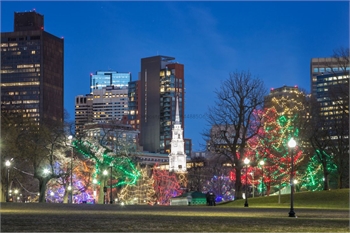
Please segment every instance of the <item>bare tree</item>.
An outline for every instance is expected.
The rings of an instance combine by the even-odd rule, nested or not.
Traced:
[[[250,72],[241,72],[231,73],[229,78],[223,82],[221,88],[215,91],[216,99],[214,106],[210,107],[208,114],[207,121],[211,129],[203,134],[208,141],[211,150],[223,155],[229,159],[235,171],[236,178],[235,185],[235,199],[242,197],[242,193],[241,170],[244,166],[243,162],[244,152],[246,148],[247,141],[258,133],[261,126],[260,121],[257,117],[258,115],[254,114],[255,110],[263,108],[264,97],[267,93],[262,80],[252,76]]]

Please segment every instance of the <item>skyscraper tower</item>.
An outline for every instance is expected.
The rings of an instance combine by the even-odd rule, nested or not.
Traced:
[[[1,32],[1,110],[9,116],[19,114],[24,117],[38,123],[44,120],[49,119],[59,121],[63,121],[64,111],[64,92],[63,88],[64,84],[64,40],[44,31],[44,16],[34,12],[26,12],[14,13],[14,32]]]
[[[184,66],[185,65],[173,62],[175,58],[166,56],[153,56],[155,57],[141,58],[141,69],[138,88],[139,88],[139,105],[140,113],[140,145],[143,146],[144,151],[163,153],[170,153],[170,144],[172,136],[172,127],[175,123],[176,96],[178,96],[179,112],[179,116],[182,128],[184,128]]]

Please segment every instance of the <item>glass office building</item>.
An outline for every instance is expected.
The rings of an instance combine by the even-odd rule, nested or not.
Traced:
[[[103,89],[103,87],[112,86],[122,89],[128,87],[128,84],[131,80],[131,73],[129,72],[122,72],[120,73],[116,71],[97,71],[96,74],[91,74],[90,77],[90,93],[97,89]]]

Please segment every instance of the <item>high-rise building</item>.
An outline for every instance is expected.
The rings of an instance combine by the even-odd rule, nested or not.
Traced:
[[[331,140],[330,145],[340,146],[338,144],[348,145],[349,135],[349,71],[345,72],[330,73],[317,76],[316,87],[317,87],[316,96],[317,101],[320,106],[320,116],[323,120],[323,125],[321,130],[325,130],[328,132],[329,138],[325,138]]]
[[[64,111],[64,71],[64,40],[44,31],[44,16],[33,11],[27,12],[14,13],[14,32],[1,32],[1,110],[9,114],[20,114],[25,118],[38,122],[48,119],[63,121]]]
[[[317,89],[316,84],[317,86],[317,76],[325,74],[328,74],[340,72],[347,70],[349,71],[350,69],[350,64],[346,61],[345,61],[340,58],[330,57],[326,57],[328,58],[312,58],[310,64],[310,73],[311,93],[312,95],[316,95]]]
[[[131,73],[119,73],[115,71],[97,71],[96,74],[91,74],[90,76],[91,90],[90,88],[91,93],[86,95],[80,95],[75,97],[75,126],[76,134],[78,135],[82,133],[86,123],[98,122],[98,123],[115,121],[120,121],[125,122],[128,114],[128,86],[131,79]]]
[[[129,104],[128,105],[129,108],[128,113],[128,123],[134,127],[132,128],[139,130],[140,128],[140,102],[139,97],[140,95],[139,80],[135,81],[129,82],[128,91]]]
[[[84,126],[85,124],[93,122],[93,94],[88,94],[86,95],[80,95],[75,97],[75,134],[77,138],[83,132]]]
[[[131,80],[131,73],[129,72],[120,72],[122,73],[115,71],[97,71],[96,74],[90,74],[90,92],[91,94],[93,90],[97,89],[101,89],[104,87],[110,86],[114,86],[120,88],[128,87],[128,84]]]
[[[128,89],[125,87],[121,88],[113,86],[108,86],[101,89],[94,89],[92,94],[82,95],[76,96],[75,109],[75,120],[76,134],[80,134],[84,128],[84,124],[95,122],[101,123],[114,122],[119,122],[124,121],[128,114]]]
[[[108,86],[101,89],[97,89],[93,90],[93,121],[96,122],[122,121],[123,117],[128,115],[128,88],[121,88],[113,86]]]
[[[264,107],[266,108],[275,107],[277,111],[282,111],[284,110],[284,106],[280,106],[276,103],[278,99],[279,100],[283,100],[283,102],[286,102],[293,103],[293,106],[295,101],[301,97],[306,98],[305,93],[302,92],[298,87],[299,86],[284,86],[282,87],[276,88],[272,88],[271,87],[270,92],[264,99]],[[287,107],[291,107],[291,104],[290,106]]]
[[[184,126],[184,65],[174,62],[175,58],[166,56],[154,56],[141,59],[141,68],[138,86],[139,90],[139,94],[138,98],[139,102],[140,128],[140,144],[145,151],[160,153],[170,153],[170,144],[172,137],[172,128],[175,122],[175,116],[176,98],[178,95],[179,103],[179,115],[182,129]],[[187,139],[187,144],[190,142]]]

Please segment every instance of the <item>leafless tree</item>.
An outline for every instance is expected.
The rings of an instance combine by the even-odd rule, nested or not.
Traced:
[[[227,157],[235,170],[236,179],[235,184],[235,199],[242,197],[242,192],[241,171],[243,167],[244,153],[246,146],[248,140],[256,135],[261,127],[260,120],[254,112],[263,107],[264,97],[267,93],[267,91],[262,80],[257,77],[253,77],[250,72],[243,71],[231,73],[228,79],[224,81],[219,89],[215,91],[216,99],[214,106],[210,107],[207,117],[207,121],[211,129],[203,134],[210,146],[210,150],[218,153]]]

